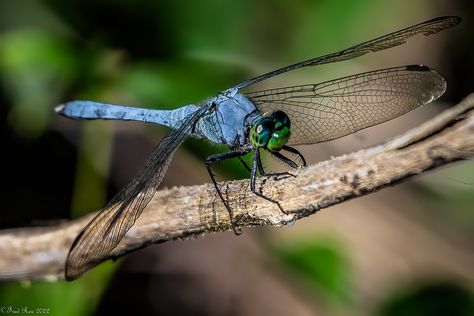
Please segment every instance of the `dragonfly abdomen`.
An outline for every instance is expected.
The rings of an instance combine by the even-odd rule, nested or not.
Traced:
[[[137,121],[157,124],[173,128],[180,125],[178,124],[201,107],[194,105],[187,105],[174,110],[159,110],[125,106],[89,101],[72,101],[55,107],[56,112],[70,118],[79,119],[94,119],[117,120],[124,120]]]

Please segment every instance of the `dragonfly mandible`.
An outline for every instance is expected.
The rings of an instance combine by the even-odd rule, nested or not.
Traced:
[[[170,127],[171,131],[155,148],[139,173],[112,200],[108,202],[76,238],[69,252],[65,269],[66,280],[74,280],[104,260],[133,225],[153,196],[161,182],[175,152],[188,135],[228,146],[230,151],[209,156],[205,164],[218,195],[228,211],[235,234],[240,232],[234,224],[231,207],[222,194],[211,168],[212,163],[239,157],[250,172],[250,187],[253,193],[275,204],[283,210],[278,202],[255,189],[256,174],[267,175],[261,163],[260,150],[266,151],[292,168],[306,165],[304,157],[292,145],[311,144],[332,140],[392,119],[439,98],[446,91],[446,82],[440,74],[427,66],[413,65],[382,69],[353,75],[321,83],[299,85],[253,92],[242,92],[243,89],[262,81],[299,68],[348,60],[372,52],[383,50],[403,44],[408,38],[420,34],[427,36],[457,25],[460,21],[460,17],[447,16],[436,18],[356,45],[340,51],[314,58],[278,69],[242,82],[199,104],[186,105],[174,110],[160,110],[131,107],[88,101],[73,101],[58,106],[55,111],[69,118],[88,119],[131,120],[158,124]],[[252,166],[247,166],[241,157],[253,152]]]

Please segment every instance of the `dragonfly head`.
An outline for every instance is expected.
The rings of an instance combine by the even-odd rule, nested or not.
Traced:
[[[278,151],[285,145],[289,138],[291,133],[290,128],[290,120],[286,113],[279,110],[277,110],[272,112],[269,116],[264,116],[258,120],[251,126],[249,136],[251,144],[256,147],[265,148],[271,151]]]

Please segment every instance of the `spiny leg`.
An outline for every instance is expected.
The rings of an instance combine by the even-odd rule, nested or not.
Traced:
[[[215,178],[215,176],[212,171],[211,166],[213,163],[229,159],[235,158],[239,157],[246,167],[246,163],[240,157],[245,155],[251,151],[251,147],[243,148],[235,148],[229,152],[216,154],[211,156],[207,157],[205,162],[207,170],[214,185],[219,196],[227,210],[228,211],[233,231],[237,235],[241,234],[241,230],[235,227],[232,210],[226,199],[225,200]]]
[[[289,158],[285,156],[279,152],[273,151],[269,151],[273,156],[288,166],[295,169],[298,168],[298,164]],[[289,172],[278,172],[268,173],[260,171],[261,174],[268,177],[275,176],[275,180],[280,180],[289,177],[294,177],[294,175]],[[259,156],[259,160],[258,164],[262,165],[261,164],[261,160]],[[263,170],[263,167],[259,167],[259,170]],[[304,163],[304,158],[302,160]]]
[[[259,158],[258,163],[258,167],[259,173],[263,176],[271,176],[275,174],[267,174],[264,169],[260,157]],[[245,161],[239,156],[238,158],[242,164],[243,164],[245,169],[250,173],[251,171],[251,169]],[[232,148],[231,149],[232,151]]]
[[[297,150],[291,147],[287,146],[283,146],[281,151],[269,151],[272,155],[286,165],[294,169],[296,169],[300,166],[295,161],[282,154],[282,152],[288,152],[298,156],[301,162],[303,167],[306,167],[306,162],[304,156]],[[276,176],[278,177],[283,176],[287,176],[281,178],[275,179],[278,180],[283,179],[287,177],[295,177],[292,173],[288,172],[282,172],[278,173],[274,173],[266,174],[268,176]]]
[[[259,162],[257,162],[257,165],[259,172],[261,175],[269,178],[270,177],[275,177],[274,180],[279,180],[292,176],[292,174],[286,171],[282,172],[269,172],[269,173],[264,170],[260,157],[259,158]]]
[[[292,147],[285,145],[282,148],[282,150],[287,151],[296,155],[300,158],[303,164],[302,165],[303,167],[307,167],[306,161],[303,155],[296,149]]]
[[[271,152],[271,154],[286,165],[294,169],[298,168],[298,166],[294,161],[280,153],[281,152]]]
[[[257,151],[258,151],[257,160],[257,166],[259,173],[263,176],[271,176],[271,174],[266,173],[263,167],[259,150],[259,148],[254,149]]]
[[[239,160],[243,165],[247,172],[248,171],[250,174],[251,169],[248,165],[243,159],[240,155],[238,158]],[[232,148],[231,149],[232,151]]]
[[[258,149],[254,149],[254,153],[250,182],[250,188],[253,193],[258,196],[277,205],[281,212],[285,214],[287,214],[287,213],[282,207],[278,201],[274,200],[271,198],[266,196],[260,192],[256,190],[256,175],[260,158],[260,154]]]

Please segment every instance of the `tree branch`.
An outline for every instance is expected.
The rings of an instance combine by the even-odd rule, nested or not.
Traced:
[[[323,208],[360,196],[365,195],[424,172],[456,161],[474,157],[474,93],[460,103],[427,122],[384,144],[342,156],[293,172],[295,176],[283,179],[260,178],[257,186],[266,195],[279,201],[288,214],[282,213],[275,205],[255,196],[249,189],[249,180],[244,180],[221,183],[222,189],[234,211],[236,225],[244,227],[269,225],[281,226],[310,215]],[[158,191],[141,216],[116,248],[110,253],[109,258],[118,258],[129,252],[157,243],[231,229],[228,214],[211,183],[197,186],[175,188]],[[43,279],[53,279],[63,278],[65,260],[69,249],[75,237],[95,214],[52,227],[11,229],[0,232],[0,280]]]

